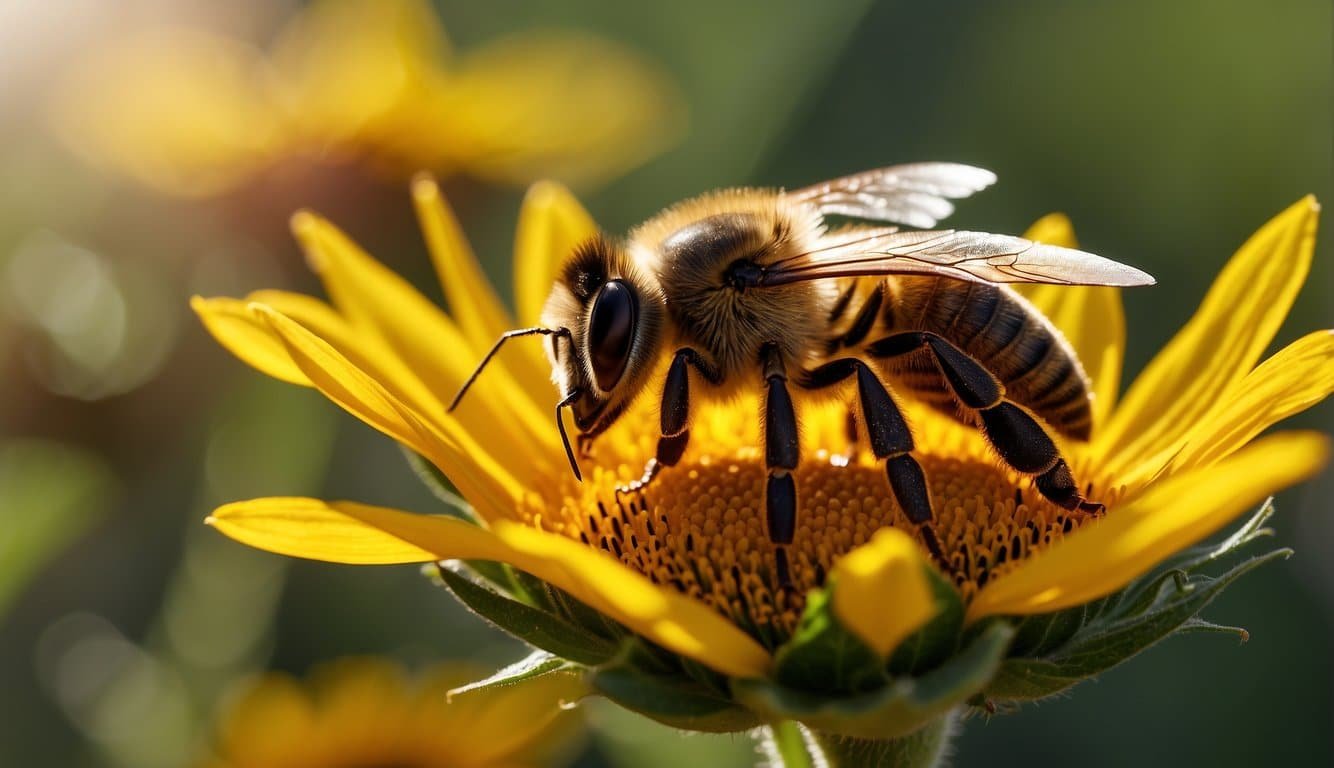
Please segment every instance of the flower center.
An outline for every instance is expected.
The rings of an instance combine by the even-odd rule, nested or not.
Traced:
[[[639,473],[632,459],[599,461],[581,484],[568,480],[556,481],[539,509],[526,510],[528,521],[599,548],[659,584],[669,585],[714,607],[768,646],[777,647],[791,634],[801,615],[807,590],[822,586],[835,561],[887,525],[921,536],[893,499],[882,464],[864,448],[847,455],[809,449],[795,474],[799,496],[797,532],[788,550],[792,586],[781,588],[775,570],[775,548],[765,531],[763,498],[766,476],[762,455],[753,443],[733,432],[729,438],[693,447],[679,465],[662,470],[647,488],[634,493],[617,493],[616,488]],[[936,424],[942,434],[918,424],[918,458],[929,479],[936,531],[949,564],[944,569],[967,601],[990,580],[1079,526],[1084,516],[1064,510],[1041,497],[1030,481],[999,465],[979,435]],[[1116,491],[1100,491],[1106,484],[1092,483],[1093,498],[1111,507]],[[620,456],[642,453],[621,447]]]

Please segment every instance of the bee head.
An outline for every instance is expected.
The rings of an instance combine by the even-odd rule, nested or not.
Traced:
[[[623,246],[598,235],[580,244],[563,265],[543,312],[542,323],[548,327],[569,329],[569,335],[552,335],[548,349],[555,383],[571,402],[576,426],[585,435],[597,434],[609,427],[640,392],[657,357],[665,305],[659,282],[632,261]]]

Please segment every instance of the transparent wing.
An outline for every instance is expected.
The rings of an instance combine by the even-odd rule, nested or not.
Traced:
[[[860,238],[845,232],[816,250],[766,265],[757,281],[759,285],[781,285],[795,282],[839,277],[900,274],[927,274],[988,283],[1044,283],[1077,285],[1133,286],[1154,284],[1154,278],[1141,270],[1083,251],[1044,244],[1018,237],[966,231],[899,231],[889,228],[860,230]]]
[[[815,205],[823,215],[839,215],[876,221],[892,222],[928,229],[953,212],[954,207],[950,200],[967,197],[993,184],[997,177],[990,171],[962,164],[929,162],[892,166],[843,177],[789,192],[787,197]]]

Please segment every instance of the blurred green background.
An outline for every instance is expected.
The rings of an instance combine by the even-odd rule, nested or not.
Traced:
[[[286,233],[286,217],[303,204],[320,209],[384,261],[436,295],[403,180],[348,162],[273,174],[214,199],[173,199],[86,165],[55,137],[44,106],[68,64],[94,43],[164,19],[266,44],[294,7],[276,3],[144,3],[115,14],[95,1],[17,2],[0,11],[0,614],[0,766],[172,766],[191,754],[229,681],[264,665],[300,673],[324,659],[381,652],[417,665],[446,655],[506,663],[523,653],[407,568],[357,569],[281,560],[223,541],[200,523],[216,503],[253,496],[306,494],[433,510],[395,446],[312,393],[264,379],[215,346],[187,311],[191,293],[237,295],[262,286],[318,291]],[[550,27],[586,30],[639,51],[679,87],[688,125],[673,148],[611,182],[578,190],[603,227],[619,232],[676,199],[719,185],[798,185],[878,165],[929,159],[969,162],[997,171],[1000,185],[962,206],[952,222],[975,229],[1015,233],[1052,209],[1070,214],[1087,249],[1148,269],[1159,286],[1127,293],[1130,378],[1189,316],[1218,268],[1253,230],[1306,192],[1331,202],[1332,7],[1327,0],[1119,2],[678,2],[641,5],[598,0],[543,4],[439,2],[435,8],[454,45],[462,50],[514,31]],[[1329,474],[1279,498],[1279,535],[1298,555],[1243,581],[1207,612],[1213,620],[1250,628],[1248,645],[1213,635],[1174,639],[1062,699],[966,727],[956,765],[1334,765],[1334,518],[1330,517],[1334,478]],[[751,765],[758,759],[746,738],[682,736],[601,705],[582,765]],[[458,176],[444,189],[497,284],[508,286],[512,228],[523,190]],[[1334,234],[1323,235],[1313,273],[1275,347],[1334,319]],[[1334,429],[1329,402],[1292,421],[1294,426]]]

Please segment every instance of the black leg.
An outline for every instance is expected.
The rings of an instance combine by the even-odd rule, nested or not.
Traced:
[[[1059,459],[1053,467],[1035,478],[1035,485],[1043,496],[1066,509],[1075,510],[1097,516],[1105,513],[1105,505],[1087,500],[1079,491],[1069,467],[1063,459]]]
[[[874,357],[889,358],[924,348],[930,350],[942,375],[959,401],[966,407],[977,411],[986,437],[1007,464],[1022,473],[1036,476],[1035,485],[1043,496],[1066,509],[1095,513],[1102,512],[1103,505],[1089,502],[1079,492],[1071,472],[1054,442],[1036,419],[1015,404],[1004,399],[1004,389],[998,379],[979,362],[940,335],[921,332],[907,332],[884,338],[867,346],[867,353]]]
[[[866,435],[875,456],[884,461],[887,480],[898,504],[905,514],[919,529],[923,541],[934,558],[948,569],[933,523],[933,513],[925,476],[919,464],[911,455],[915,446],[910,429],[900,410],[887,389],[869,366],[859,359],[849,357],[831,361],[805,373],[800,382],[803,387],[814,389],[829,387],[855,375]]]
[[[692,366],[707,381],[714,384],[720,383],[721,377],[717,370],[692,349],[684,348],[677,351],[669,368],[663,390],[660,419],[661,434],[654,457],[649,459],[640,478],[626,485],[619,486],[616,490],[617,496],[642,490],[654,479],[663,467],[671,467],[679,462],[689,442],[689,370]]]
[[[787,385],[787,377],[779,351],[775,346],[767,345],[761,352],[765,386],[764,421],[765,459],[768,476],[766,488],[766,522],[771,542],[785,546],[791,543],[795,534],[796,516],[796,499],[795,484],[790,472],[796,469],[799,459],[798,429],[793,403]]]
[[[779,349],[774,344],[766,344],[761,351],[761,362],[765,383],[764,424],[765,454],[767,477],[765,493],[766,526],[770,540],[775,546],[775,564],[777,581],[780,587],[791,587],[790,569],[787,548],[794,540],[797,521],[797,494],[795,480],[792,474],[799,462],[799,438],[794,406],[787,385],[787,376]]]
[[[885,284],[882,282],[877,284],[873,290],[860,307],[856,315],[843,333],[829,340],[827,344],[827,351],[831,355],[842,348],[849,348],[861,343],[870,332],[879,314],[885,298]],[[853,289],[849,289],[839,300],[841,306],[835,306],[840,316],[846,308]]]
[[[848,451],[850,456],[857,455],[860,430],[854,409],[856,404],[849,403],[847,412],[845,414],[845,433],[849,446]]]

